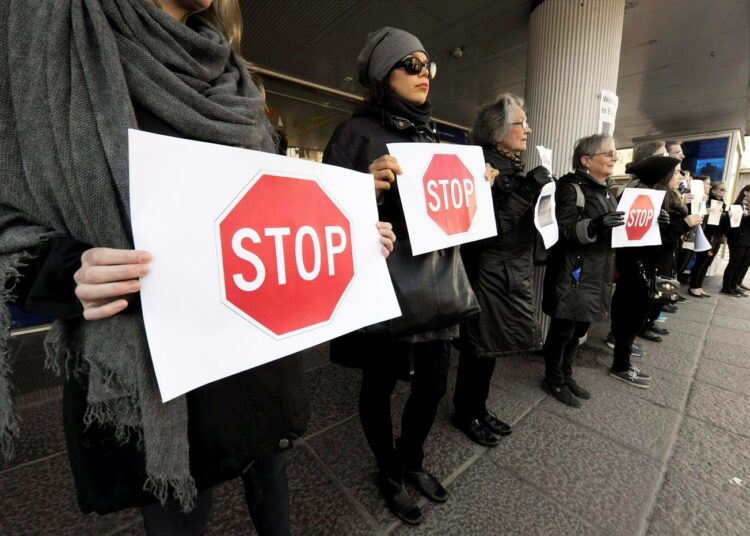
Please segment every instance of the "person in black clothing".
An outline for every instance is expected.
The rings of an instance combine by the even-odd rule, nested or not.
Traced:
[[[185,404],[186,420],[162,419],[146,431],[141,404],[118,421],[111,420],[136,397],[142,401],[155,383],[146,348],[144,363],[134,359],[108,381],[112,392],[143,367],[147,379],[124,397],[98,406],[92,399],[95,356],[88,353],[86,344],[109,327],[116,326],[97,348],[107,361],[120,352],[133,356],[140,349],[138,331],[118,331],[143,324],[138,294],[152,255],[125,247],[133,242],[108,233],[122,224],[125,237],[130,236],[127,202],[111,193],[127,186],[127,131],[129,127],[161,134],[274,151],[273,131],[264,113],[263,102],[239,54],[239,32],[230,39],[223,32],[240,27],[240,11],[236,0],[202,1],[160,0],[159,6],[140,0],[114,0],[103,3],[58,2],[24,7],[20,18],[8,13],[22,2],[0,4],[0,21],[16,20],[26,24],[11,34],[0,28],[0,49],[8,50],[8,35],[35,35],[46,38],[68,30],[69,20],[47,34],[37,31],[41,25],[23,18],[31,13],[54,26],[63,13],[81,24],[86,35],[74,35],[78,47],[42,47],[50,74],[58,81],[54,95],[29,82],[29,71],[0,68],[0,93],[17,86],[21,76],[24,95],[13,94],[16,104],[27,98],[36,107],[53,111],[36,120],[33,140],[26,137],[33,130],[20,128],[27,118],[11,112],[6,98],[0,102],[0,174],[7,180],[0,192],[0,277],[12,276],[0,282],[0,298],[12,297],[24,309],[58,318],[46,341],[51,353],[63,339],[67,366],[76,371],[64,380],[63,419],[66,443],[80,510],[102,514],[139,506],[148,535],[195,535],[205,533],[211,504],[211,487],[241,476],[249,512],[259,535],[290,535],[289,498],[284,453],[305,430],[311,414],[300,359],[294,355],[207,385],[174,400]],[[54,140],[74,151],[73,162],[61,162],[58,170],[26,147],[53,131],[64,136]],[[74,75],[82,69],[95,80],[88,90],[104,92],[106,105],[97,109],[98,101],[75,98],[84,86]],[[150,463],[175,450],[178,462],[164,465],[177,476],[153,474]],[[390,249],[394,238],[388,225],[381,225],[382,247]],[[67,110],[57,109],[49,100],[67,90]],[[89,106],[97,113],[92,136],[87,134]],[[77,57],[64,56],[72,49],[91,62],[79,66]],[[85,38],[95,35],[95,54],[86,48]],[[73,130],[55,130],[57,115]],[[17,241],[42,229],[41,240]],[[32,205],[26,204],[26,189],[38,196]],[[164,490],[153,484],[154,477],[168,480]],[[103,165],[96,159],[103,144],[107,151]],[[0,447],[5,447],[4,424],[0,419]],[[5,363],[0,362],[0,388],[5,380]],[[0,303],[0,322],[6,318],[6,303]],[[1,400],[0,418],[7,416],[6,400]],[[159,410],[176,404],[155,401]],[[15,62],[28,55],[13,54]],[[60,175],[63,185],[51,182]],[[26,167],[12,165],[24,160]],[[105,237],[98,243],[90,237]]]
[[[498,232],[497,236],[461,246],[461,254],[471,283],[481,308],[481,313],[470,318],[461,328],[461,350],[454,397],[454,424],[473,441],[486,446],[498,445],[497,435],[509,435],[512,428],[487,409],[486,404],[496,359],[509,355],[532,352],[541,348],[539,331],[534,316],[532,281],[534,233],[533,204],[535,196],[544,185],[552,180],[548,170],[541,165],[524,176],[521,152],[526,149],[527,137],[531,130],[528,126],[521,97],[503,93],[496,101],[482,108],[472,131],[473,142],[482,146],[486,161],[500,172],[491,189]]]
[[[580,399],[589,399],[591,394],[574,380],[572,364],[580,339],[587,333],[591,323],[605,319],[609,312],[613,270],[611,243],[611,228],[622,225],[624,213],[616,210],[617,202],[609,190],[609,177],[618,158],[614,140],[609,136],[596,134],[577,140],[572,161],[574,172],[567,174],[558,181],[555,196],[559,238],[548,257],[544,284],[543,311],[552,318],[544,347],[545,375],[543,387],[561,402],[574,407],[581,406]]]
[[[668,269],[667,275],[673,275],[675,248],[663,248],[659,246],[622,247],[616,250],[617,281],[611,308],[613,337],[615,341],[613,360],[610,376],[639,388],[650,388],[651,376],[632,364],[630,360],[633,341],[645,324],[651,305],[650,283],[662,269]],[[677,190],[676,166],[680,163],[675,157],[653,156],[628,166],[625,170],[636,177],[627,185],[631,188],[646,188],[667,190],[658,218],[659,228],[663,243],[674,244],[689,228],[701,224],[701,216],[685,216],[681,205],[682,201]]]
[[[721,245],[729,223],[724,200],[726,189],[726,183],[722,181],[711,184],[709,176],[697,176],[696,179],[705,181],[709,189],[706,203],[707,209],[711,209],[711,202],[715,200],[721,202],[721,216],[718,224],[714,225],[704,222],[704,235],[711,245],[711,249],[703,252],[696,253],[694,263],[690,273],[690,282],[688,293],[692,296],[698,298],[711,297],[702,288],[703,281]]]
[[[724,273],[721,293],[741,297],[746,297],[744,290],[750,290],[743,285],[743,280],[750,267],[750,184],[740,190],[734,204],[743,206],[743,215],[739,227],[727,229],[727,241],[729,248],[729,260]]]
[[[331,342],[331,361],[362,367],[363,374],[359,401],[359,413],[363,429],[378,466],[377,485],[389,509],[408,524],[419,524],[424,518],[417,504],[404,487],[405,478],[433,502],[447,501],[448,493],[436,478],[423,469],[424,443],[435,419],[439,403],[445,393],[449,363],[450,340],[458,336],[458,325],[396,339],[354,332]],[[396,142],[437,143],[438,139],[431,121],[432,107],[428,99],[430,84],[436,73],[436,66],[416,37],[400,29],[385,27],[369,34],[357,62],[360,83],[367,88],[366,100],[351,118],[337,127],[324,152],[322,162],[372,174],[381,218],[393,223],[398,239],[408,237],[396,177],[402,172],[398,161],[387,153],[386,143]],[[391,397],[398,379],[410,379],[411,391],[401,418],[401,435],[394,441],[391,413]]]

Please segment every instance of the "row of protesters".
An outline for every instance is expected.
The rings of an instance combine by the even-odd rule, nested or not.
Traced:
[[[705,236],[711,246],[709,250],[696,253],[693,265],[690,271],[688,294],[695,298],[707,298],[712,297],[703,290],[702,286],[709,269],[719,251],[729,227],[729,218],[727,212],[727,206],[724,200],[726,192],[726,183],[722,181],[711,183],[709,176],[696,176],[694,179],[704,181],[707,192],[706,209],[711,210],[713,201],[720,203],[720,216],[718,224],[711,224],[708,220],[704,221],[703,230]]]
[[[750,267],[750,185],[746,185],[739,192],[733,204],[742,206],[742,214],[738,227],[727,229],[727,241],[729,248],[729,261],[724,273],[721,293],[738,297],[747,297],[746,291],[750,291],[743,283]]]
[[[249,512],[258,534],[280,536],[291,534],[285,452],[306,428],[310,412],[300,360],[294,355],[210,384],[162,404],[150,360],[138,294],[152,258],[150,252],[133,250],[128,199],[128,128],[274,153],[274,131],[265,113],[264,101],[239,54],[241,17],[238,0],[113,0],[98,2],[20,0],[0,3],[0,47],[8,61],[0,61],[0,138],[0,299],[0,447],[7,456],[19,428],[11,399],[8,344],[8,303],[13,300],[29,311],[57,317],[46,341],[50,365],[73,373],[64,382],[63,417],[66,444],[80,510],[104,514],[132,507],[140,508],[148,535],[204,535],[210,512],[212,486],[240,477]],[[379,224],[383,254],[388,255],[395,239],[389,224]]]

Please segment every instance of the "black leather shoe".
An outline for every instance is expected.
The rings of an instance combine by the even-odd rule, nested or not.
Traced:
[[[661,342],[663,338],[652,331],[648,330],[643,330],[637,335],[640,337],[647,340],[654,342]]]
[[[549,393],[555,398],[561,402],[572,407],[576,407],[577,408],[581,406],[581,402],[573,394],[567,385],[562,385],[560,386],[548,384],[546,380],[542,384],[543,389]]]
[[[447,501],[448,497],[448,493],[436,478],[424,471],[406,471],[405,476],[405,480],[412,485],[423,495],[434,502],[443,503]]]
[[[678,311],[678,307],[676,305],[672,304],[667,304],[663,305],[662,310],[664,312],[671,313],[675,313]]]
[[[384,499],[389,510],[401,520],[411,525],[417,525],[422,522],[423,516],[415,500],[409,494],[404,486],[403,481],[395,480],[380,472],[377,477],[377,484],[380,492]]]
[[[572,378],[565,379],[565,384],[575,397],[582,399],[587,400],[591,398],[591,393],[581,386]]]
[[[667,335],[670,333],[668,329],[654,324],[649,328],[649,332],[650,331],[657,334],[658,335]]]
[[[459,420],[454,415],[453,422],[454,426],[465,434],[468,438],[474,442],[484,446],[491,447],[497,446],[499,442],[496,436],[492,434],[486,426],[478,419],[467,421]]]
[[[502,436],[507,436],[512,433],[512,429],[510,425],[502,421],[493,413],[488,411],[481,421],[488,430],[494,434]]]

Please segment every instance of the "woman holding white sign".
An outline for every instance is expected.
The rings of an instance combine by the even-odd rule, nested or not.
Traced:
[[[363,429],[378,466],[377,485],[389,509],[407,524],[419,524],[423,519],[421,511],[404,486],[405,479],[414,485],[419,492],[434,502],[445,502],[449,495],[436,478],[423,469],[424,443],[435,419],[439,403],[446,389],[451,339],[458,335],[458,319],[441,318],[433,325],[425,325],[416,314],[409,335],[366,330],[334,340],[331,346],[331,360],[344,365],[361,367],[363,372],[359,404],[359,413]],[[369,34],[357,61],[360,83],[367,88],[366,102],[346,121],[337,127],[324,153],[323,162],[372,174],[381,218],[393,223],[401,253],[411,259],[397,181],[401,168],[395,157],[388,155],[387,144],[401,142],[435,143],[439,141],[431,120],[432,107],[428,99],[430,85],[436,74],[436,64],[430,60],[425,48],[415,36],[395,28],[385,27]],[[401,436],[394,441],[391,414],[391,397],[399,379],[410,381],[411,391],[401,418]],[[416,274],[395,272],[393,263],[388,263],[393,282],[424,288],[435,284],[416,279]],[[455,259],[467,287],[468,283],[455,247],[442,252],[443,259]],[[399,295],[399,300],[404,310],[403,296]]]
[[[743,285],[743,280],[750,266],[750,184],[741,189],[736,198],[734,204],[742,207],[742,216],[738,227],[730,228],[727,233],[729,252],[729,261],[724,273],[721,293],[741,297],[747,296],[744,291],[749,289]]]
[[[531,132],[521,98],[511,94],[503,94],[494,102],[483,107],[472,130],[472,142],[482,146],[486,161],[500,172],[492,187],[492,196],[498,236],[462,245],[461,252],[468,275],[481,307],[481,313],[462,323],[460,357],[454,397],[454,425],[476,443],[487,446],[498,445],[498,436],[509,436],[512,428],[485,407],[497,358],[536,351],[541,347],[540,334],[534,316],[532,282],[534,233],[534,200],[541,188],[552,180],[549,171],[541,165],[524,175],[522,152],[526,150],[527,138]]]
[[[543,311],[551,317],[550,328],[544,345],[545,377],[543,387],[559,401],[573,407],[579,407],[582,399],[590,399],[590,393],[573,378],[572,363],[578,348],[579,339],[587,333],[591,323],[603,320],[608,317],[612,284],[613,264],[611,245],[611,228],[624,225],[624,213],[617,210],[617,202],[609,190],[609,178],[619,157],[612,136],[596,134],[578,140],[573,153],[572,165],[574,170],[558,180],[555,198],[560,240],[552,249],[548,258],[544,284]]]
[[[695,178],[704,182],[708,190],[708,197],[706,201],[707,211],[709,215],[708,220],[705,224],[704,231],[705,236],[711,245],[711,249],[706,251],[696,253],[694,263],[690,273],[690,283],[688,292],[692,297],[705,298],[711,297],[702,288],[703,281],[721,245],[729,223],[724,198],[726,191],[726,183],[722,181],[711,184],[709,176],[696,176]],[[715,210],[718,214],[713,222],[711,215]]]
[[[213,486],[240,476],[250,514],[259,535],[291,534],[285,452],[308,425],[309,409],[301,366],[296,358],[285,358],[197,389],[163,404],[154,377],[139,301],[140,279],[148,274],[152,255],[133,249],[128,198],[128,127],[178,137],[274,152],[273,128],[266,117],[263,98],[239,54],[241,17],[237,0],[111,0],[100,2],[20,0],[0,3],[0,49],[7,55],[0,68],[0,177],[0,334],[0,451],[8,456],[18,428],[10,398],[7,302],[14,300],[24,309],[58,318],[47,337],[48,364],[68,370],[63,397],[63,425],[80,510],[104,514],[132,507],[140,507],[147,534],[192,536],[206,533]],[[393,236],[386,225],[382,229],[385,248],[391,248]]]

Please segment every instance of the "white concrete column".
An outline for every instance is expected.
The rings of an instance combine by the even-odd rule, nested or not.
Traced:
[[[596,132],[598,127],[600,89],[616,92],[624,16],[625,0],[544,0],[531,14],[528,46],[525,91],[526,108],[532,130],[526,154],[528,170],[541,163],[534,146],[543,145],[553,150],[553,174],[560,177],[571,169],[571,159],[575,141],[579,138]]]
[[[540,165],[541,161],[535,147],[541,145],[552,149],[552,174],[559,177],[571,170],[571,159],[576,139],[595,133],[598,129],[600,93],[602,89],[616,92],[624,17],[625,0],[544,0],[531,13],[527,58],[525,97],[527,113],[532,130],[525,155],[527,170]],[[534,284],[536,315],[545,337],[550,321],[541,311],[544,268],[535,270]]]

